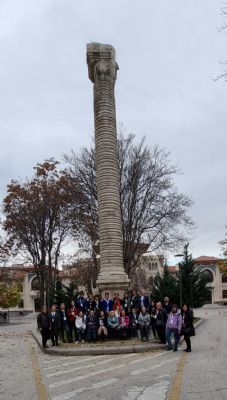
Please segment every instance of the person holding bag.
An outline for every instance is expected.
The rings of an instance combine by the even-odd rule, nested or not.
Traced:
[[[181,314],[183,322],[182,323],[181,335],[183,335],[187,346],[185,350],[184,348],[184,351],[189,352],[191,352],[191,342],[190,337],[195,335],[195,331],[193,323],[193,312],[187,304],[184,304],[181,310]]]

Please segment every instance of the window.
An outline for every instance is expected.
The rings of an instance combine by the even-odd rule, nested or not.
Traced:
[[[201,272],[205,275],[206,275],[207,278],[209,283],[213,282],[214,280],[213,274],[209,269],[208,271],[207,269]]]
[[[222,281],[223,283],[227,283],[227,274],[222,274]]]
[[[223,290],[222,292],[222,296],[223,298],[227,298],[227,290]]]
[[[150,262],[148,266],[148,267],[150,271],[152,266]]]
[[[155,265],[155,269],[159,268],[158,267],[157,261],[154,265]]]
[[[31,286],[31,290],[34,291],[38,291],[39,289],[39,284],[38,279],[36,276],[32,281]]]

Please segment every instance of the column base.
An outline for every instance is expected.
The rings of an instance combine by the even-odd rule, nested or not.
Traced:
[[[113,280],[109,281],[105,281],[101,279],[98,279],[97,281],[97,285],[100,293],[103,299],[105,297],[105,293],[108,292],[110,294],[110,298],[113,299],[113,298],[116,293],[118,294],[120,298],[122,298],[124,294],[128,289],[130,284],[130,279],[127,278],[127,274],[125,278],[124,276],[124,280],[120,281],[117,278],[119,277],[116,277],[116,281]]]

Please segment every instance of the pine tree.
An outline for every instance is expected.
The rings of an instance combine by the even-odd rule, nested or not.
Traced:
[[[182,286],[182,303],[191,305],[193,307],[200,307],[206,303],[206,301],[210,299],[210,289],[207,284],[208,284],[209,280],[206,274],[202,272],[200,272],[196,266],[191,254],[188,253],[189,244],[186,244],[184,248],[184,260],[180,264],[179,278],[177,283],[178,289],[177,288],[178,295],[180,292],[180,282]]]
[[[51,297],[51,303],[54,303],[58,305],[56,306],[60,306],[61,303],[65,303],[67,299],[66,286],[62,284],[62,282],[60,279],[56,281],[56,284],[54,293]]]
[[[164,266],[164,270],[161,274],[159,273],[154,277],[153,282],[151,286],[151,296],[152,298],[155,302],[160,301],[162,302],[165,296],[167,296],[170,298],[170,302],[174,303],[178,300],[177,289],[177,280],[176,276],[170,273],[167,266]]]
[[[65,299],[67,307],[69,307],[72,300],[76,301],[74,300],[76,299],[78,292],[78,288],[74,281],[71,281],[68,286],[65,287],[66,295],[66,299]]]

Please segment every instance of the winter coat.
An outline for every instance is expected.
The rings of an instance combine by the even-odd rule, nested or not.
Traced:
[[[175,313],[171,312],[168,316],[167,322],[166,324],[166,328],[169,329],[173,329],[178,331],[179,332],[181,331],[182,323],[182,318],[181,314],[177,312]]]
[[[64,327],[68,325],[68,320],[66,312],[66,310],[60,310],[59,313],[60,317],[61,329],[62,329],[66,328]]]
[[[86,318],[84,315],[82,318],[79,316],[77,316],[75,321],[75,325],[77,329],[81,329],[85,330],[86,328]]]
[[[139,300],[139,296],[137,295],[133,296],[130,298],[130,307],[131,309],[136,308],[137,310],[140,306]]]
[[[169,303],[163,303],[162,305],[162,309],[164,309],[165,310],[167,314],[171,314],[170,313],[172,309],[172,305]]]
[[[150,301],[148,296],[146,295],[142,296],[139,296],[139,306],[140,308],[145,307],[147,311],[149,308]]]
[[[182,335],[193,336],[195,335],[195,329],[193,323],[193,319],[194,319],[192,310],[187,310],[189,311],[183,312],[181,313],[182,317],[182,326],[181,333]]]
[[[155,316],[156,322],[155,326],[159,327],[160,326],[165,327],[166,325],[167,318],[167,314],[165,310],[163,309],[159,309],[161,310],[156,310],[156,314]]]
[[[97,319],[95,315],[93,316],[88,316],[86,319],[86,326],[88,331],[91,330],[96,330],[97,328]]]
[[[104,315],[104,317],[100,317],[97,319],[98,327],[99,329],[100,326],[104,326],[107,327],[108,323],[107,324],[107,319]]]
[[[108,319],[108,326],[111,327],[117,327],[119,325],[119,321],[117,316],[114,316],[113,318],[109,316]]]
[[[50,329],[51,327],[51,322],[48,314],[42,312],[38,314],[37,319],[37,323],[38,329]]]
[[[103,299],[101,303],[101,307],[103,311],[108,312],[112,311],[113,307],[113,302],[110,298],[109,300]]]
[[[119,319],[119,325],[123,327],[128,327],[129,325],[129,317],[127,316],[123,316],[125,317],[120,316]]]
[[[146,313],[145,314],[141,313],[140,313],[138,318],[138,322],[139,326],[149,326],[150,324],[150,315]]]
[[[126,313],[127,314],[130,308],[131,301],[129,296],[128,298],[124,298],[121,300],[121,304],[122,308]]]
[[[75,321],[75,319],[78,314],[78,309],[75,307],[70,307],[72,308],[68,308],[67,311],[67,315],[68,321],[73,322]]]
[[[137,314],[130,313],[129,316],[129,325],[132,326],[136,326],[137,328],[138,322],[138,314],[136,313]]]
[[[57,312],[53,313],[50,312],[49,317],[51,324],[51,331],[55,333],[56,334],[58,334],[59,331],[61,326],[61,322],[59,312],[55,311]]]
[[[79,296],[76,301],[76,308],[84,313],[86,313],[87,309],[87,300],[83,297]]]

